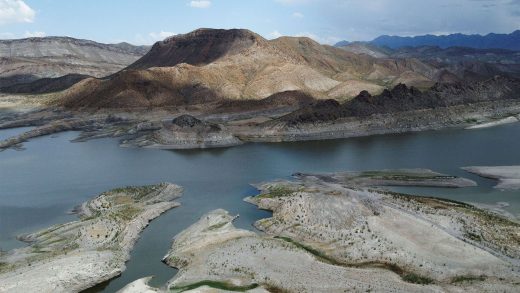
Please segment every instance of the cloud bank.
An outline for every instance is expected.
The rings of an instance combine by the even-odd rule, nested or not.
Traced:
[[[34,10],[30,7],[22,0],[0,0],[0,25],[4,24],[17,23],[28,23],[33,22],[36,14]]]

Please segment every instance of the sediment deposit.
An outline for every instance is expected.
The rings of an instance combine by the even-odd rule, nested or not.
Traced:
[[[520,166],[496,166],[492,167],[486,166],[475,166],[471,167],[467,167],[463,168],[465,170],[483,177],[494,179],[499,181],[495,188],[502,189],[511,189],[513,190],[520,189]]]

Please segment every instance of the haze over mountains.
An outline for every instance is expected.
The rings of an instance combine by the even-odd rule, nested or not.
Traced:
[[[405,47],[430,46],[437,46],[441,48],[458,47],[464,47],[482,49],[497,49],[520,50],[520,30],[516,30],[510,34],[497,34],[491,33],[484,36],[480,35],[474,35],[454,34],[437,36],[435,35],[427,35],[411,37],[390,36],[386,35],[381,36],[367,43],[379,46],[389,47],[387,48],[397,49]],[[344,46],[349,44],[349,41],[341,41],[336,44],[336,46]]]

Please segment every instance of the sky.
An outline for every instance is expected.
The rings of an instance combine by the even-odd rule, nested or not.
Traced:
[[[463,33],[468,34],[509,33],[520,28],[520,0],[254,0],[204,0],[198,1],[176,0],[0,0],[0,39],[49,36],[67,36],[107,43],[125,42],[148,45],[172,35],[186,33],[199,28],[247,28],[269,39],[285,35],[310,37],[321,43],[333,44],[341,40],[356,41],[367,41],[381,35],[391,35],[410,36],[426,34],[436,34]]]

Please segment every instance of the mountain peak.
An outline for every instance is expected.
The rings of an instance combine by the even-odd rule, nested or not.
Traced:
[[[153,67],[170,67],[182,63],[187,63],[193,65],[197,65],[208,64],[224,56],[238,53],[258,43],[267,41],[257,34],[245,29],[215,29],[201,28],[186,34],[176,35],[159,42],[155,43],[149,53],[129,67],[132,69],[143,69]]]

